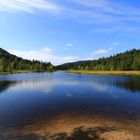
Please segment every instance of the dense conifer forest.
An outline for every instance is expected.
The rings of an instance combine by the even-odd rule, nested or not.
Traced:
[[[135,49],[114,55],[109,57],[103,58],[101,58],[97,60],[92,60],[82,61],[67,63],[54,67],[50,62],[47,63],[35,60],[31,61],[31,60],[22,59],[22,58],[11,54],[5,50],[1,48],[0,49],[0,72],[21,72],[19,71],[27,72],[40,72],[58,70],[96,70],[115,71],[121,71],[136,70],[140,70],[140,51],[139,49]]]
[[[40,61],[35,60],[31,61],[29,60],[23,59],[20,57],[18,57],[9,53],[5,50],[1,48],[0,49],[0,72],[24,72],[22,71],[27,72],[36,72],[51,71],[53,70],[53,68],[52,64],[48,62],[49,63],[45,63]]]
[[[78,61],[78,62],[67,63],[62,65],[57,66],[56,69],[61,70],[99,70],[116,71],[121,71],[136,70],[140,70],[140,50],[138,49],[132,49],[132,50],[124,52],[125,53],[121,53],[105,58],[101,58],[97,60]]]

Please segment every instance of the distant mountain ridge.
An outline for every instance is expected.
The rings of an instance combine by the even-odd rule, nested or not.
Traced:
[[[32,71],[36,72],[34,71],[49,71],[53,70],[53,67],[51,63],[50,62],[46,63],[40,61],[34,60],[33,61],[24,59],[20,57],[14,56],[16,55],[11,54],[5,50],[1,48],[0,49],[0,72],[12,72],[29,71],[33,72]]]
[[[132,49],[132,50],[117,54],[116,55],[104,58],[100,58],[97,60],[92,60],[80,61],[68,63],[63,64],[56,67],[56,69],[61,70],[110,70],[108,71],[113,70],[127,70],[140,70],[140,49]]]

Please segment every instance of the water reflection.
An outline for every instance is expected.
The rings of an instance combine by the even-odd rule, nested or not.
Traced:
[[[140,89],[140,77],[138,76],[136,77],[129,77],[126,79],[122,81],[117,81],[115,84],[116,87],[123,88],[132,92],[133,93],[139,93]]]
[[[15,83],[16,85],[16,81],[0,81],[0,93],[1,93],[5,90],[12,86],[14,86]]]
[[[94,83],[92,84],[96,83],[100,84],[102,86],[108,85],[109,86],[113,86],[115,89],[115,87],[117,88],[121,88],[125,90],[129,91],[133,93],[137,92],[138,94],[140,90],[140,76],[105,76],[89,75],[91,76],[87,75],[80,75],[85,78],[84,81],[86,78],[89,83]]]
[[[51,88],[52,89],[54,84],[52,80],[27,80],[23,81],[19,81],[14,85],[10,87],[10,90],[25,90],[25,89],[33,91],[41,91],[45,93],[47,93],[51,92]]]
[[[87,75],[78,75],[63,73],[63,74],[62,78],[60,73],[60,76],[58,73],[50,75],[46,75],[46,73],[42,75],[40,73],[38,76],[38,74],[24,75],[21,74],[21,75],[6,76],[0,77],[0,92],[1,92],[6,89],[10,88],[15,89],[22,89],[26,88],[32,90],[44,90],[44,92],[49,93],[53,87],[54,86],[61,85],[68,86],[72,86],[76,85],[81,84],[88,86],[94,89],[94,90],[98,90],[101,92],[105,92],[103,91],[108,90],[107,86],[112,87],[122,89],[129,91],[131,93],[140,93],[140,76],[105,76]]]
[[[0,101],[0,137],[4,138],[3,134],[10,134],[8,135],[16,134],[18,136],[24,133],[25,135],[32,136],[33,132],[37,136],[41,134],[45,134],[50,131],[54,132],[54,131],[59,129],[64,130],[69,128],[71,129],[80,127],[81,125],[89,127],[94,127],[95,123],[102,125],[104,125],[106,121],[108,123],[112,126],[112,122],[118,122],[113,124],[116,126],[121,126],[127,124],[134,126],[134,130],[140,130],[140,90],[140,77],[122,76],[105,76],[89,75],[71,74],[60,72],[55,73],[46,73],[20,74],[0,76],[0,94],[1,92]],[[137,94],[131,94],[133,93],[139,93]]]

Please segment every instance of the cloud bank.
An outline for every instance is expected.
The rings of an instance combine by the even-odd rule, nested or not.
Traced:
[[[45,11],[53,13],[58,13],[60,12],[62,8],[58,5],[48,0],[0,0],[0,10],[3,11],[13,12],[18,11],[16,12],[20,11],[28,13],[33,13],[37,12],[37,10]]]
[[[71,62],[79,60],[79,57],[75,56],[61,56],[55,55],[51,49],[47,47],[45,48],[43,48],[39,50],[21,51],[23,50],[8,50],[10,53],[23,58],[25,59],[34,60],[39,60],[45,62],[50,62],[55,65],[58,65],[64,63]]]

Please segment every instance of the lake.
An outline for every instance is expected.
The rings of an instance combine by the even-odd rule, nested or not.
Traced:
[[[123,139],[140,139],[140,76],[122,76],[100,75],[74,74],[63,72],[55,72],[51,73],[38,73],[18,74],[0,75],[0,140],[50,140],[57,140],[61,139],[76,140],[105,139],[112,139],[116,137],[119,137]]]

